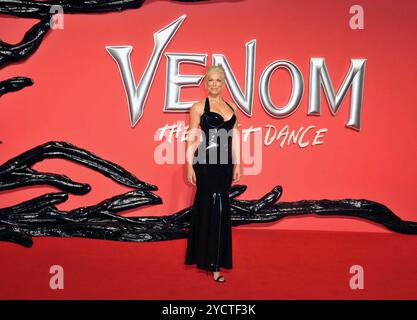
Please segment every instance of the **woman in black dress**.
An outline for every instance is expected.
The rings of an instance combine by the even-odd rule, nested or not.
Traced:
[[[220,267],[230,269],[232,268],[232,231],[229,192],[232,182],[238,182],[241,177],[240,152],[240,136],[238,131],[237,114],[237,107],[232,103],[225,102],[220,95],[225,82],[225,73],[222,66],[212,66],[207,70],[204,81],[209,96],[190,107],[189,135],[187,141],[187,181],[197,187],[193,207],[186,253],[185,264],[196,264],[197,268],[212,271],[214,280],[218,282],[225,282],[224,278],[220,273]],[[194,141],[201,134],[202,140]]]

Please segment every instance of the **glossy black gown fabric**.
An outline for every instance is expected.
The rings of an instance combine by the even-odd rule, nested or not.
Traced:
[[[204,138],[193,156],[199,160],[193,166],[196,176],[196,192],[192,211],[190,229],[187,245],[185,264],[196,264],[197,268],[212,271],[217,271],[221,268],[232,269],[232,229],[229,196],[229,190],[231,186],[233,175],[232,150],[232,136],[231,131],[236,121],[236,117],[234,113],[230,119],[225,121],[220,114],[210,111],[209,99],[206,98],[204,112],[200,119],[200,125]]]

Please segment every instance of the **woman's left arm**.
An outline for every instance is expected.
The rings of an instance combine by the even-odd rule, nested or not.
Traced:
[[[232,103],[233,108],[234,106],[235,112],[235,119],[236,119],[232,132],[232,160],[234,165],[233,172],[233,182],[238,182],[241,178],[241,163],[240,138],[240,134],[238,126],[237,109],[236,105]]]

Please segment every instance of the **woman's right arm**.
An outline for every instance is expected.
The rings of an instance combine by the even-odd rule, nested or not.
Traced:
[[[187,179],[191,184],[196,185],[196,180],[195,173],[193,167],[193,160],[195,151],[199,145],[200,131],[199,129],[200,119],[202,112],[202,107],[200,103],[196,103],[189,109],[189,130],[187,139],[186,154]]]

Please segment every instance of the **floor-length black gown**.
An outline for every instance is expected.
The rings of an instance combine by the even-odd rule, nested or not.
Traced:
[[[232,268],[232,231],[229,192],[232,183],[233,173],[232,150],[232,129],[236,121],[236,117],[233,108],[228,104],[233,111],[233,115],[229,120],[225,120],[219,113],[211,112],[208,98],[206,98],[204,112],[200,119],[200,126],[203,133],[203,140],[199,145],[194,155],[198,162],[193,165],[196,176],[196,192],[191,214],[190,231],[187,243],[185,265],[196,264],[197,268],[212,271],[219,271],[220,267],[230,269]]]

